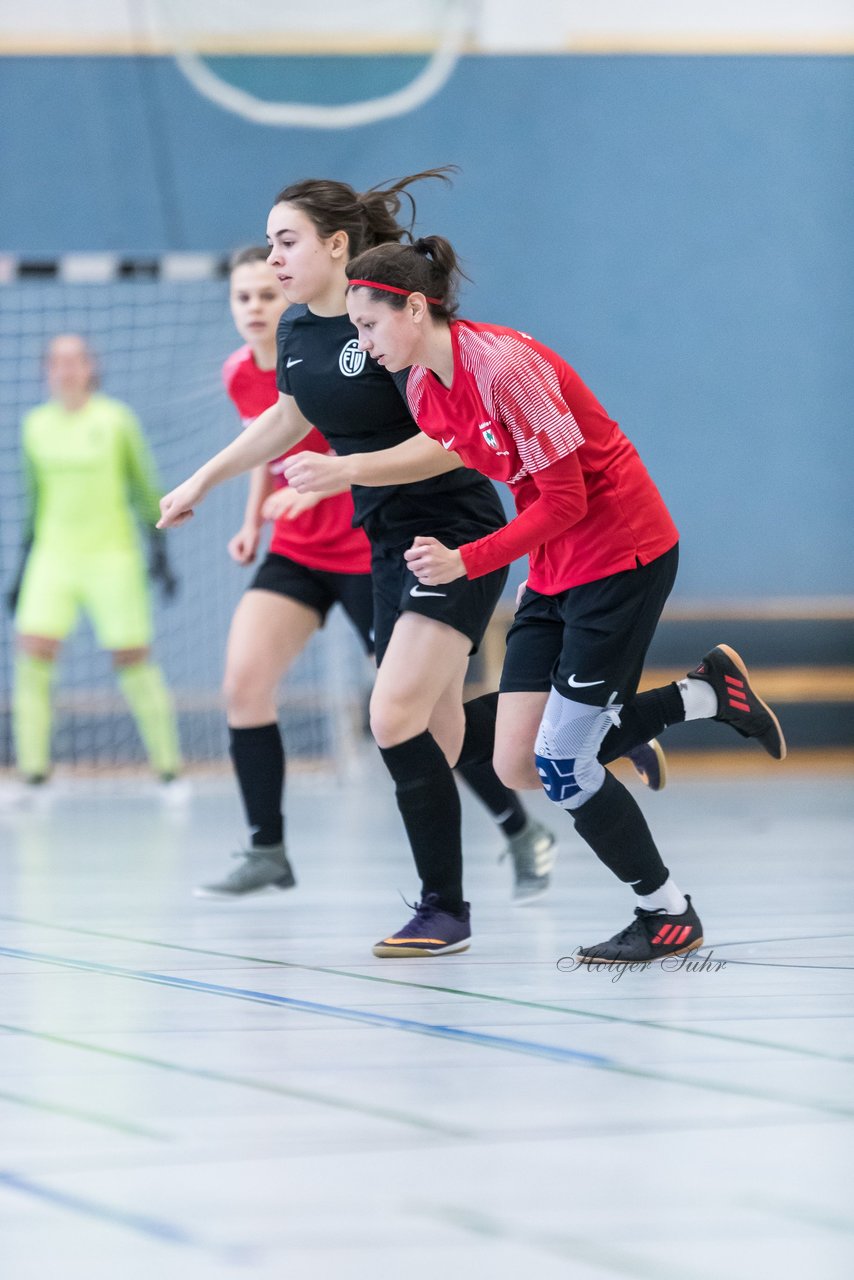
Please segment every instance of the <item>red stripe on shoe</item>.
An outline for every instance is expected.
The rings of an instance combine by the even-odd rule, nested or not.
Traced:
[[[744,687],[744,682],[741,680],[727,675],[723,677],[728,684],[737,686],[738,688],[743,689]]]
[[[751,709],[748,704],[742,701],[738,700],[732,696],[729,697],[729,705],[737,710],[743,711],[749,713]]]
[[[653,945],[669,944],[671,933],[679,927],[669,924],[662,927],[652,941]]]
[[[680,945],[685,941],[692,931],[690,924],[682,927],[678,936],[671,939],[671,942],[676,945]]]

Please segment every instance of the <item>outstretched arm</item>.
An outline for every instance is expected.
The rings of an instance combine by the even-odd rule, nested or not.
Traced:
[[[377,487],[409,483],[434,477],[457,469],[463,465],[457,454],[450,452],[426,435],[420,433],[398,445],[380,451],[340,456],[301,452],[286,460],[283,469],[289,484],[299,492],[338,492],[350,485]]]
[[[157,527],[165,528],[182,524],[192,516],[194,508],[212,488],[235,476],[278,457],[292,447],[310,431],[311,425],[299,411],[293,397],[281,394],[277,402],[265,411],[224,449],[198,469],[191,477],[165,496],[160,503],[161,516]]]

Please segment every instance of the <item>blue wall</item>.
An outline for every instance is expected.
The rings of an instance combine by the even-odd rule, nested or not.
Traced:
[[[678,592],[683,597],[823,594],[852,592],[850,404],[854,401],[851,343],[854,311],[854,78],[848,58],[546,57],[465,58],[443,93],[407,118],[341,132],[255,127],[199,98],[169,59],[84,58],[0,59],[0,247],[38,256],[92,248],[154,253],[167,249],[225,249],[261,236],[271,198],[280,185],[299,176],[338,176],[360,186],[451,160],[463,169],[451,192],[425,186],[419,200],[421,229],[442,231],[456,241],[474,280],[464,308],[472,317],[519,325],[560,350],[577,368],[639,447],[683,531],[683,555]],[[367,74],[378,92],[405,79],[406,59],[296,60],[248,60],[236,69],[243,82],[281,78],[283,96],[322,97],[335,74],[334,100]]]

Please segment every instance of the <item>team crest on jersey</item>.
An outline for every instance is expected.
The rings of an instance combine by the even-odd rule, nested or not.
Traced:
[[[352,339],[342,348],[339,358],[339,367],[343,375],[350,377],[356,376],[362,372],[366,362],[366,352],[359,350],[358,339]]]
[[[498,440],[490,424],[480,424],[480,429],[482,433],[482,438],[489,447],[497,451],[499,446]]]

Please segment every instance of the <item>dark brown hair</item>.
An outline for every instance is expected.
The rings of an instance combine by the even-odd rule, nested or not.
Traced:
[[[312,222],[321,238],[326,239],[342,229],[348,234],[351,258],[374,246],[389,242],[395,243],[410,235],[416,212],[414,200],[407,188],[415,182],[427,178],[437,178],[449,184],[451,173],[456,172],[456,166],[450,165],[417,173],[385,185],[378,185],[361,194],[348,184],[331,180],[308,179],[292,184],[282,189],[275,198],[275,203],[288,203],[300,209]],[[401,226],[397,219],[403,198],[409,202],[411,215],[408,227]]]
[[[349,262],[346,271],[348,278],[370,280],[412,293],[417,292],[439,301],[429,303],[431,315],[447,320],[453,319],[458,310],[457,293],[462,272],[454,250],[449,241],[438,235],[418,238],[411,244],[384,244],[368,250]],[[402,309],[406,304],[406,296],[372,288],[370,294],[374,300],[385,302],[394,309]]]

